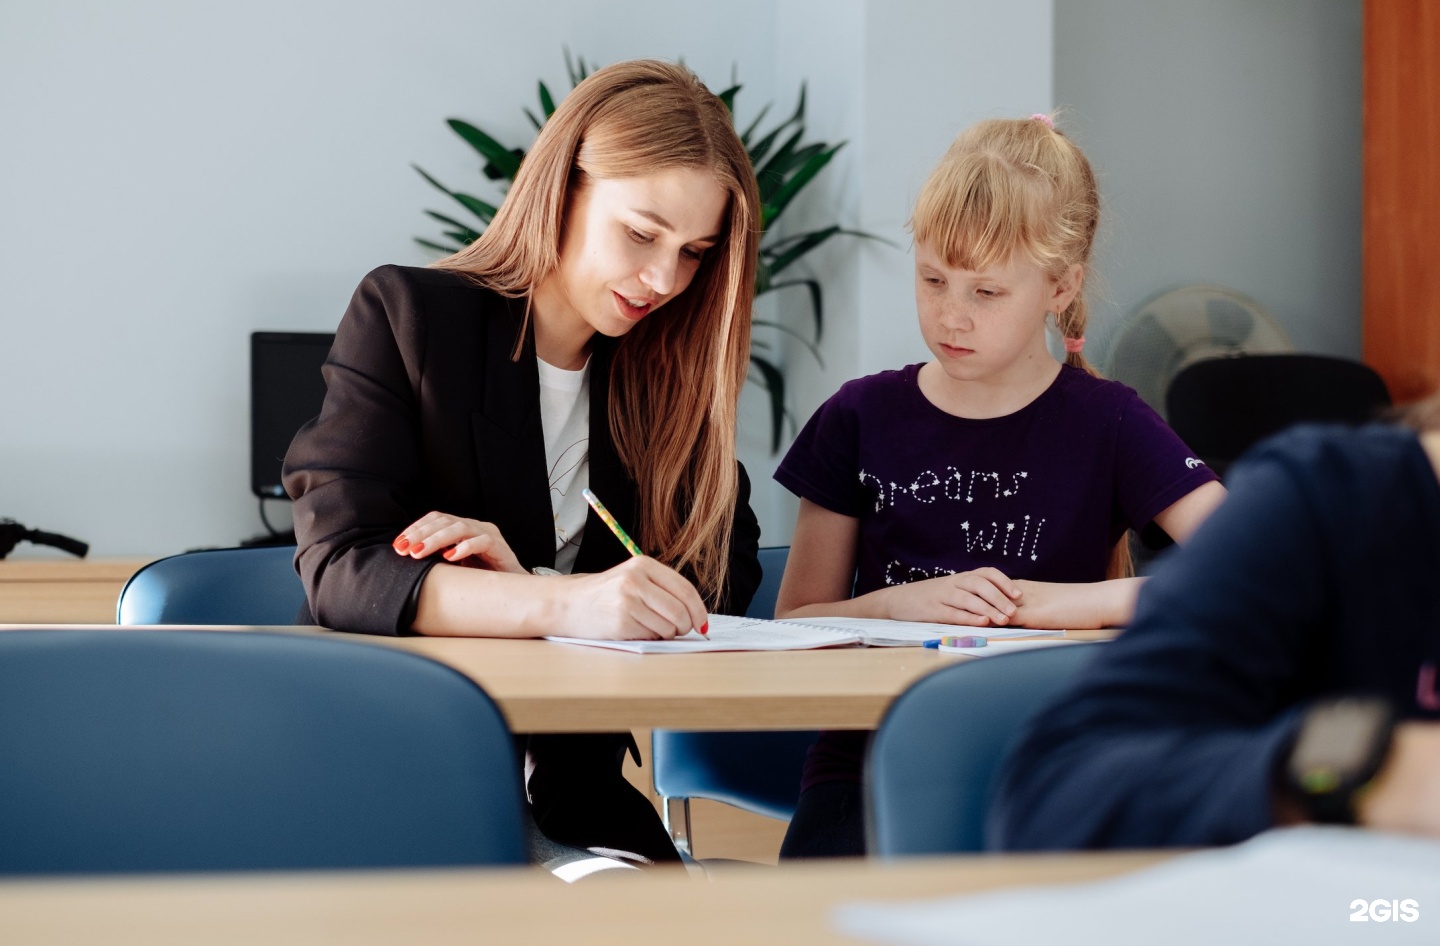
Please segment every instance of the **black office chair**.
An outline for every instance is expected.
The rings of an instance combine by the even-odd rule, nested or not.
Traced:
[[[1196,361],[1179,372],[1167,388],[1166,405],[1169,424],[1202,461],[1223,476],[1230,464],[1255,443],[1296,423],[1311,421],[1362,423],[1372,419],[1392,403],[1384,381],[1373,369],[1354,361],[1321,355],[1289,354],[1245,355]]]
[[[1042,709],[1104,645],[1076,643],[966,661],[925,677],[906,690],[891,705],[872,739],[865,768],[865,804],[869,854],[884,858],[930,854],[977,852],[983,850],[984,824],[1003,761],[1027,720]]]
[[[498,708],[470,679],[439,663],[388,647],[318,636],[212,631],[69,631],[49,630],[0,632],[0,874],[44,874],[431,867],[526,863],[520,777],[512,742]]]

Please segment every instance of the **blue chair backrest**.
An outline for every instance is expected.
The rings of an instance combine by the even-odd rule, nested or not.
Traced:
[[[788,558],[789,546],[759,548],[758,556],[762,569],[762,579],[746,612],[746,617],[769,619],[774,617],[778,593]]]
[[[295,546],[277,546],[210,550],[184,553],[152,562],[133,575],[122,590],[117,607],[117,624],[217,624],[292,625],[304,599],[304,589],[293,565]]]
[[[813,731],[742,732],[698,732],[655,729],[652,734],[653,779],[657,793],[666,798],[703,798],[715,800],[785,821],[794,814],[806,752],[818,734]],[[760,548],[759,557],[763,572],[761,581],[745,616],[772,619],[789,551],[789,546]]]
[[[0,632],[0,873],[23,874],[425,867],[524,863],[518,762],[502,716],[491,700],[470,679],[439,663],[402,651],[365,643],[307,635],[212,631],[68,631],[50,630]]]
[[[865,770],[868,844],[869,853],[883,857],[983,851],[984,823],[1003,760],[1026,722],[1042,709],[1104,644],[1070,644],[967,661],[922,678],[891,704],[872,741]]]

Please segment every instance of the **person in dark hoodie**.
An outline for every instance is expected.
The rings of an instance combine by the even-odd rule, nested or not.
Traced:
[[[987,826],[991,848],[1021,850],[1216,845],[1242,841],[1273,826],[1305,822],[1356,824],[1394,831],[1440,836],[1440,483],[1440,393],[1390,423],[1353,428],[1302,426],[1266,441],[1233,469],[1230,497],[1142,588],[1133,622],[1026,731],[1005,766]]]

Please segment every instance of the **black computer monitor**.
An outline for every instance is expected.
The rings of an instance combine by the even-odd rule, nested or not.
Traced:
[[[295,434],[303,424],[318,414],[324,400],[325,386],[320,370],[335,338],[334,333],[254,332],[251,336],[251,435],[252,491],[260,498],[284,497],[281,476],[283,459]]]

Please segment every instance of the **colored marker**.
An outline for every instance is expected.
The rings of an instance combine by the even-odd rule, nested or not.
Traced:
[[[633,557],[643,557],[644,554],[595,494],[588,488],[584,488],[581,493],[591,507]],[[702,627],[698,629],[700,634],[704,635],[708,633],[708,620]]]

